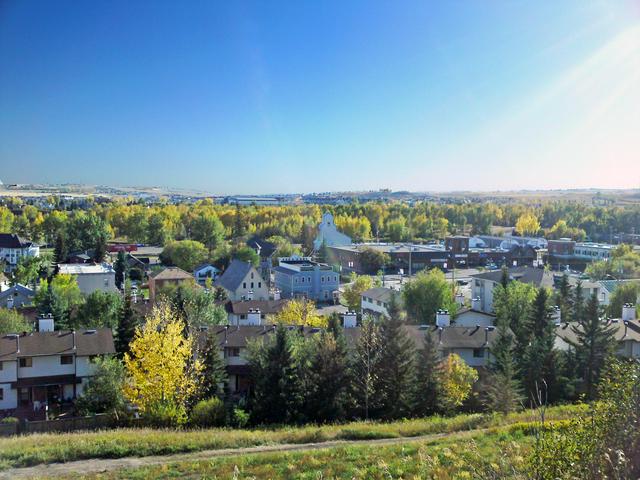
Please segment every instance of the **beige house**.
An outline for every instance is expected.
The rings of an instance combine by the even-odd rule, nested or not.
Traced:
[[[269,300],[269,294],[268,286],[255,267],[250,263],[234,259],[223,273],[215,280],[214,285],[225,289],[225,290],[230,301],[251,300]]]

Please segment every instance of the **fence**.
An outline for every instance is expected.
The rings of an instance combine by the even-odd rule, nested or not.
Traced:
[[[53,420],[29,421],[22,421],[14,423],[0,423],[0,436],[9,436],[19,434],[38,433],[61,432],[66,432],[78,430],[92,430],[113,427],[115,422],[110,415],[104,414],[96,414],[98,415],[85,417],[76,417]]]

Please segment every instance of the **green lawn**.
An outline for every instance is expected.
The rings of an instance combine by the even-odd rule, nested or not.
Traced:
[[[82,432],[62,434],[37,434],[4,438],[0,438],[0,469],[93,458],[117,458],[129,456],[144,456],[227,448],[235,448],[275,444],[320,442],[338,439],[352,440],[381,438],[412,437],[436,433],[455,432],[483,428],[525,424],[535,420],[535,414],[530,410],[505,417],[497,414],[467,414],[449,418],[435,417],[408,420],[388,423],[356,422],[339,425],[292,427],[248,430],[221,429],[189,430],[119,429],[91,432]],[[585,406],[566,406],[547,409],[547,420],[560,420],[570,418]]]

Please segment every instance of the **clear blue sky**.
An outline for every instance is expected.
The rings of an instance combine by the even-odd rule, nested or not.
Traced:
[[[204,189],[218,194],[328,191],[384,188],[417,190],[482,190],[523,188],[640,187],[640,3],[636,0],[604,1],[319,1],[257,2],[0,0],[0,178],[5,182],[33,182],[163,186]]]

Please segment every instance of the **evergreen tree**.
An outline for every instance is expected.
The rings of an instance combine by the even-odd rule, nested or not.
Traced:
[[[96,236],[94,246],[94,253],[93,258],[96,263],[100,263],[104,261],[106,255],[107,249],[107,239],[105,233],[101,233]]]
[[[137,318],[132,306],[131,296],[129,290],[125,287],[125,294],[118,326],[117,328],[116,343],[116,351],[121,358],[124,354],[124,353],[129,352],[129,346],[135,334],[135,330],[137,325]]]
[[[54,254],[54,260],[56,264],[65,263],[67,260],[68,254],[68,250],[65,237],[63,233],[58,233],[55,243]]]
[[[379,365],[379,373],[377,390],[380,397],[380,414],[386,418],[400,418],[411,411],[411,391],[415,377],[415,364],[416,350],[413,341],[409,336],[405,328],[400,308],[394,293],[389,303],[388,309],[389,317],[385,317],[380,324],[380,335],[382,347]]]
[[[245,228],[245,224],[242,213],[240,205],[237,201],[236,203],[234,221],[233,235],[235,239],[242,237],[245,233],[246,229]]]
[[[600,318],[600,309],[597,294],[593,293],[589,299],[585,309],[584,322],[579,325],[572,325],[572,330],[576,338],[576,342],[570,342],[575,349],[578,362],[578,370],[582,379],[583,389],[589,400],[595,399],[596,387],[607,358],[614,353],[616,346],[615,332],[616,328],[605,324]]]
[[[582,282],[579,280],[574,289],[573,299],[572,312],[571,316],[569,320],[574,322],[583,323],[584,319],[584,292],[582,286]]]
[[[440,361],[436,343],[431,333],[427,331],[424,337],[423,348],[418,351],[416,359],[415,379],[412,394],[412,414],[422,417],[432,415],[437,413],[440,402],[439,397],[440,390],[439,386],[438,367]]]
[[[563,321],[570,321],[573,303],[572,287],[569,281],[568,275],[566,273],[562,276],[558,286],[555,298],[556,298],[556,304],[560,307],[561,317]]]
[[[328,263],[329,261],[329,250],[325,240],[323,238],[323,240],[319,249],[318,252],[317,259],[318,257],[318,262],[323,263]]]
[[[491,349],[491,353],[493,361],[486,391],[486,403],[489,409],[493,411],[499,411],[506,414],[516,409],[522,400],[521,388],[518,381],[516,363],[513,354],[513,337],[506,325],[498,325],[497,337]]]
[[[368,419],[373,411],[377,408],[379,401],[376,386],[378,383],[378,373],[382,348],[380,336],[380,329],[370,316],[365,316],[362,323],[360,335],[357,341],[351,363],[352,378],[353,380],[351,385],[353,397],[356,403],[356,409],[363,418]]]
[[[251,402],[254,421],[261,423],[294,423],[301,420],[301,412],[303,401],[303,387],[298,363],[295,357],[294,352],[292,334],[285,326],[279,325],[274,337],[255,347],[250,354],[250,364],[253,386]]]
[[[505,289],[507,289],[509,282],[509,273],[508,268],[504,265],[501,270],[501,276],[500,285]]]
[[[126,255],[124,251],[119,251],[114,265],[115,271],[115,279],[116,287],[120,288],[124,288],[124,283],[126,276],[128,272],[128,265],[126,259]]]
[[[228,377],[225,364],[224,359],[220,354],[220,349],[218,344],[217,337],[214,333],[209,333],[207,337],[206,341],[201,353],[202,362],[203,362],[202,382],[200,387],[201,397],[207,399],[215,396],[219,397],[223,395],[228,381]]]

